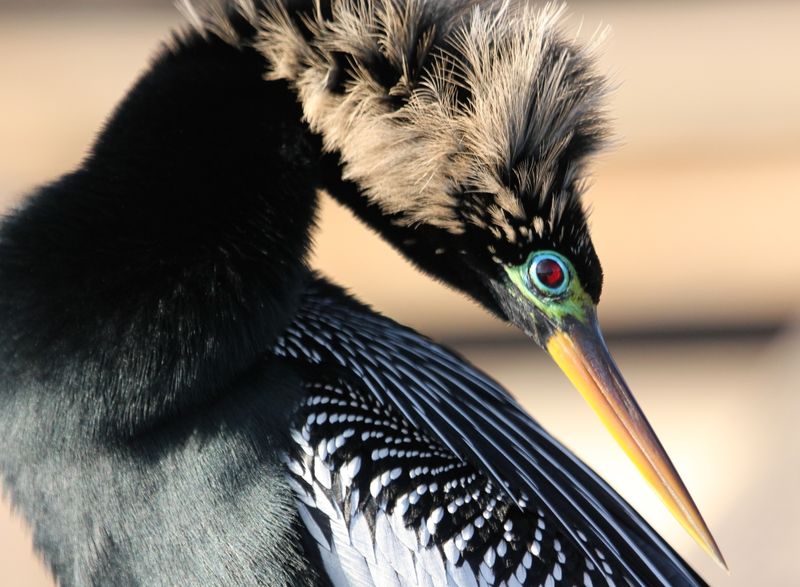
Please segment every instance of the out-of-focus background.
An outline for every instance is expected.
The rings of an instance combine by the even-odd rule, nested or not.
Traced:
[[[798,585],[800,537],[800,108],[800,3],[794,0],[651,2],[571,1],[569,24],[586,36],[603,24],[612,27],[600,64],[620,84],[609,101],[620,145],[598,159],[588,200],[593,207],[593,235],[607,275],[600,315],[617,360],[702,510],[729,563],[729,575],[715,566],[672,520],[572,388],[538,349],[461,297],[420,274],[342,210],[325,201],[314,265],[381,311],[455,347],[505,384],[541,422],[599,471],[715,586]],[[30,188],[75,167],[100,125],[180,18],[168,1],[0,0],[0,211],[14,205]],[[54,583],[31,549],[31,534],[5,501],[0,502],[0,585],[43,586]]]

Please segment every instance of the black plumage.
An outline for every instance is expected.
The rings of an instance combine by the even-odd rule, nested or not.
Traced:
[[[164,48],[111,117],[79,169],[32,193],[0,226],[0,471],[11,500],[33,527],[35,545],[61,584],[303,585],[371,581],[509,584],[702,584],[702,580],[609,487],[544,432],[498,385],[457,356],[362,306],[307,267],[318,190],[327,190],[424,270],[464,291],[503,319],[514,319],[512,299],[499,291],[500,265],[523,261],[525,251],[543,247],[568,254],[593,301],[598,301],[602,277],[579,202],[579,163],[600,141],[593,112],[574,127],[543,187],[521,173],[541,151],[527,143],[513,153],[502,177],[522,200],[517,217],[499,210],[488,220],[493,196],[465,185],[448,199],[455,208],[428,224],[374,195],[379,184],[364,178],[310,113],[300,82],[274,74],[266,26],[250,3],[240,3],[240,9],[196,17],[202,31],[181,34]],[[434,61],[432,49],[461,21],[435,2],[408,2],[419,10],[415,80],[402,78],[386,55],[333,53],[325,92],[347,97],[360,74],[372,74],[389,110],[403,110]],[[282,9],[299,36],[312,44],[319,27],[308,2],[290,2]],[[376,541],[371,559],[356,548],[346,554],[335,528]],[[418,561],[412,539],[433,558],[407,576],[391,561]],[[334,23],[347,3],[322,3],[316,19]],[[543,225],[533,244],[504,230],[520,231],[539,217]],[[339,528],[328,514],[335,510],[346,523]],[[543,334],[534,323],[528,331],[542,343]],[[465,88],[456,101],[477,100]],[[259,7],[274,16],[275,3]]]
[[[286,582],[312,583],[298,548],[285,546],[286,536],[296,536],[289,494],[276,481],[282,427],[302,390],[284,365],[264,365],[264,356],[294,315],[309,276],[304,262],[315,206],[317,180],[311,164],[320,144],[301,123],[299,106],[284,84],[263,82],[263,61],[257,53],[193,35],[177,40],[161,54],[115,112],[81,168],[31,195],[4,221],[0,241],[1,457],[5,488],[34,528],[34,542],[62,584],[269,584],[284,576]]]

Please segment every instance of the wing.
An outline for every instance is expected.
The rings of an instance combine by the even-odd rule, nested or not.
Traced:
[[[567,584],[699,585],[705,584],[618,494],[542,429],[498,384],[457,356],[420,335],[368,310],[331,286],[318,282],[310,291],[299,314],[274,351],[288,360],[299,362],[310,394],[299,411],[294,436],[298,450],[289,459],[302,517],[319,544],[330,575],[343,574],[350,584],[367,583],[388,584],[387,572],[397,584]]]

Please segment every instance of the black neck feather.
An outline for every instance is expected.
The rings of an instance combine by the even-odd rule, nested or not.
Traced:
[[[370,202],[364,195],[357,184],[341,177],[339,154],[334,153],[323,155],[321,168],[324,186],[337,201],[348,208],[365,224],[371,228],[418,268],[433,278],[467,294],[503,320],[505,315],[481,277],[481,271],[487,274],[497,270],[496,264],[486,264],[484,255],[474,249],[476,244],[469,234],[457,235],[437,227],[423,224],[411,227],[398,222],[398,218],[383,212],[378,204]]]
[[[114,113],[82,167],[34,194],[0,227],[0,376],[7,390],[42,388],[55,395],[71,389],[75,397],[63,398],[80,422],[96,432],[130,433],[219,393],[263,353],[292,318],[307,273],[305,259],[315,213],[320,141],[306,130],[296,98],[283,82],[265,82],[263,59],[252,49],[236,49],[214,38],[184,37],[162,52]]]
[[[74,408],[58,414],[58,426],[83,426],[98,434],[134,434],[170,416],[216,398],[268,350],[294,315],[309,274],[305,262],[315,215],[317,189],[325,188],[423,270],[470,295],[499,313],[471,263],[465,263],[469,241],[437,228],[400,226],[363,196],[357,185],[342,179],[338,153],[322,154],[321,139],[308,129],[295,93],[284,81],[264,81],[265,59],[251,47],[235,47],[213,36],[184,35],[165,48],[116,109],[80,169],[33,193],[19,210],[5,219],[0,229],[0,371],[8,390],[39,390]]]

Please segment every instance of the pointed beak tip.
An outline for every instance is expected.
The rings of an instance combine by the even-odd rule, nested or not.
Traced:
[[[724,557],[713,536],[709,536],[711,541],[708,545],[707,552],[717,565],[728,574],[730,574],[730,569],[727,562]]]

